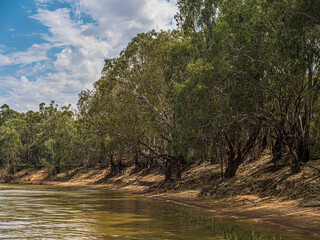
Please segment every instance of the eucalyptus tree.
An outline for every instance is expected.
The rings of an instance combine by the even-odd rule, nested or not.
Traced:
[[[162,59],[166,57],[164,51],[174,38],[173,33],[167,32],[159,32],[152,31],[147,33],[143,33],[136,36],[121,53],[119,57],[112,59],[106,59],[101,79],[95,83],[95,88],[90,96],[83,94],[79,102],[80,112],[83,112],[84,122],[93,135],[96,135],[98,140],[101,144],[100,150],[107,151],[109,156],[113,158],[116,154],[125,155],[130,159],[132,155],[137,168],[142,164],[149,165],[156,160],[166,166],[165,171],[169,172],[166,179],[171,179],[172,175],[171,173],[175,168],[169,167],[175,164],[179,155],[171,146],[173,143],[173,134],[176,130],[172,105],[168,100],[167,96],[168,92],[168,81],[166,81],[166,71],[167,67]],[[106,155],[106,151],[102,154]],[[166,169],[174,169],[169,171]],[[178,176],[178,173],[173,173]]]
[[[1,126],[8,120],[15,118],[20,118],[24,115],[12,109],[6,104],[5,104],[0,107],[0,126]]]
[[[189,57],[191,48],[179,46],[185,41],[183,34],[178,31],[156,33],[154,30],[145,34],[141,34],[132,40],[121,56],[129,63],[128,67],[128,71],[124,71],[125,75],[122,79],[128,79],[129,84],[123,85],[127,92],[137,100],[137,106],[142,117],[142,122],[145,127],[142,135],[138,138],[138,142],[142,150],[141,155],[147,156],[150,159],[158,158],[165,165],[166,181],[176,178],[180,178],[182,169],[188,154],[186,143],[182,137],[186,135],[186,131],[179,120],[179,103],[183,104],[178,97],[180,89],[188,74],[184,69],[186,61],[182,56]]]
[[[39,146],[37,145],[38,141],[39,134],[41,133],[41,123],[43,119],[39,112],[29,111],[25,114],[26,128],[26,133],[24,142],[25,154],[24,158],[26,163],[30,164],[35,167],[40,167],[42,166],[41,161],[41,150]]]
[[[226,34],[226,22],[223,10],[227,1],[206,1],[182,0],[178,2],[179,12],[176,16],[180,27],[190,39],[191,54],[185,61],[183,72],[187,73],[183,83],[182,91],[179,92],[179,101],[181,117],[184,128],[190,131],[185,131],[186,141],[191,148],[200,150],[200,152],[208,152],[212,161],[214,156],[227,154],[227,167],[225,173],[225,177],[233,177],[238,167],[248,156],[256,144],[261,133],[260,128],[255,126],[261,126],[259,121],[254,122],[250,119],[246,119],[246,111],[252,108],[256,108],[255,104],[251,96],[259,92],[252,87],[246,86],[239,82],[239,77],[232,72],[233,67],[231,62],[227,61],[229,52],[227,50],[229,44]]]
[[[94,90],[91,92],[82,92],[78,104],[81,115],[79,119],[79,126],[86,150],[92,164],[98,163],[102,166],[106,166],[110,163],[113,169],[116,165],[119,169],[121,166],[121,158],[126,149],[125,143],[121,137],[123,128],[121,126],[128,127],[132,123],[123,124],[128,112],[124,104],[121,100],[119,88],[114,80],[110,70],[110,71],[94,84]],[[119,164],[115,164],[115,159],[116,157]],[[110,64],[111,60],[108,61]]]
[[[251,97],[256,104],[256,108],[249,108],[245,115],[252,118],[260,119],[272,128],[276,138],[283,143],[284,149],[289,155],[290,163],[293,172],[300,172],[300,162],[306,162],[309,158],[309,143],[311,122],[313,118],[314,107],[313,102],[317,100],[319,84],[318,80],[319,58],[319,37],[314,34],[320,19],[315,15],[314,8],[319,9],[319,4],[312,4],[308,1],[274,1],[273,2],[248,0],[246,1],[223,1],[221,17],[221,26],[225,35],[226,47],[224,53],[228,56],[227,60],[232,67],[230,71],[249,89],[253,86],[255,93]],[[244,90],[243,95],[249,92]]]
[[[181,165],[185,158],[210,158],[214,163],[214,155],[226,155],[227,159],[226,177],[233,177],[238,167],[258,148],[262,151],[266,144],[266,137],[270,128],[273,137],[284,146],[290,157],[290,164],[294,173],[300,170],[300,161],[308,161],[310,137],[318,128],[315,119],[319,85],[319,18],[316,14],[319,4],[312,5],[310,1],[281,1],[247,0],[243,1],[227,0],[177,0],[179,11],[175,17],[182,31],[158,32],[153,31],[137,35],[121,53],[118,58],[106,59],[101,79],[95,83],[93,91],[85,91],[80,94],[78,128],[82,134],[84,148],[94,161],[110,162],[114,167],[116,158],[121,166],[121,158],[125,156],[139,166],[143,157],[149,161],[156,159],[165,165],[166,179],[170,179],[181,174]]]
[[[22,119],[10,119],[5,122],[0,128],[0,156],[1,160],[6,166],[10,174],[14,174],[22,162],[23,158],[23,145],[21,140],[26,129],[26,122]]]
[[[58,173],[63,170],[66,170],[73,165],[77,161],[79,156],[78,151],[79,144],[78,139],[78,133],[75,124],[74,116],[72,111],[70,111],[69,106],[58,109],[58,105],[55,105],[53,101],[47,108],[44,104],[40,104],[40,113],[43,117],[40,126],[40,132],[37,137],[36,142],[34,143],[39,150],[41,155],[41,161],[43,165],[47,166],[52,173]]]
[[[209,35],[212,33],[212,29],[214,28],[217,16],[218,16],[218,6],[221,1],[217,0],[177,0],[178,13],[174,16],[177,22],[179,27],[184,31],[189,33],[192,32],[197,32],[203,30],[207,30]]]

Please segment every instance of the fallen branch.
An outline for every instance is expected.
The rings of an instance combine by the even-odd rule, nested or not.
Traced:
[[[255,205],[256,206],[257,206],[257,202],[255,202],[249,199],[245,198],[246,199],[234,200],[232,197],[232,202],[243,202],[244,205],[246,200],[247,201]]]
[[[320,178],[320,175],[317,176],[307,182],[308,183],[309,183],[319,178]]]
[[[314,169],[318,171],[319,175],[320,173],[320,169],[311,165],[310,165],[306,163],[300,162],[302,164]]]
[[[305,205],[299,205],[302,207],[320,207],[320,204],[307,204]]]

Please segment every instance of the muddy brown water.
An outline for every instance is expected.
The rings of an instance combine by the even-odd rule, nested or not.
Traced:
[[[198,225],[184,222],[181,218],[177,218],[166,206],[170,204],[163,201],[101,190],[96,190],[80,188],[67,188],[48,186],[20,185],[12,185],[0,184],[0,239],[147,239],[222,239],[211,232]]]

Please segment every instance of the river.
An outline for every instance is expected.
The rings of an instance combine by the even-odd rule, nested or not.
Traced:
[[[169,211],[167,207],[168,203],[147,198],[139,197],[101,190],[96,190],[80,188],[64,188],[51,186],[13,185],[0,185],[0,239],[146,239],[181,239],[185,240],[192,239],[222,239],[212,232],[199,225],[185,222],[175,214]]]

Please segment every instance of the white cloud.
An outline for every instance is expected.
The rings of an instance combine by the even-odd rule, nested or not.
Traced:
[[[41,5],[42,3],[42,5],[45,4],[52,4],[53,2],[53,0],[34,0],[37,5]]]
[[[16,72],[18,76],[20,76],[24,75],[28,77],[29,76],[36,76],[40,77],[45,74],[47,74],[48,71],[53,70],[53,68],[51,60],[45,60],[47,61],[38,62],[33,65],[29,65],[23,68],[21,68]]]
[[[99,35],[107,38],[112,47],[112,51],[108,53],[112,56],[116,56],[130,40],[133,37],[138,33],[145,32],[154,29],[158,30],[163,29],[171,29],[175,28],[175,24],[169,24],[174,21],[173,17],[177,10],[175,5],[175,1],[168,2],[164,0],[122,0],[120,5],[118,0],[79,0],[78,5],[82,14],[86,14],[91,17],[97,22],[97,26],[89,26],[84,33],[90,35]]]
[[[0,66],[9,65],[13,64],[12,63],[12,61],[8,56],[0,54]]]
[[[71,103],[75,107],[80,91],[92,87],[92,83],[98,80],[103,66],[105,57],[115,57],[137,33],[145,32],[154,29],[174,29],[175,25],[170,24],[176,11],[175,2],[163,0],[110,0],[61,0],[59,2],[70,3],[70,8],[59,8],[53,11],[45,8],[43,4],[49,3],[54,4],[51,0],[34,0],[39,7],[37,13],[30,17],[48,28],[48,33],[41,37],[48,42],[44,44],[35,44],[24,52],[16,52],[6,55],[0,53],[0,66],[16,64],[23,64],[23,68],[18,71],[16,77],[0,77],[0,86],[7,89],[13,89],[4,96],[0,96],[0,103],[8,103],[10,107],[20,111],[25,111],[29,109],[38,110],[38,103],[54,100],[61,105]],[[48,51],[54,47],[62,48],[53,58],[48,58]],[[88,19],[93,19],[89,23]],[[47,69],[51,71],[46,73]]]
[[[44,78],[40,78],[37,82],[28,81],[30,80],[25,76],[23,74],[20,78],[6,77],[0,77],[0,90],[5,93],[0,96],[0,104],[8,103],[10,107],[16,110],[22,111],[33,110],[38,110],[38,105],[42,102],[50,103],[49,102],[54,99],[62,105],[66,105],[69,103],[74,101],[74,95],[77,95],[77,92],[73,89],[80,89],[81,85],[80,83],[72,81],[68,82],[67,81],[62,84],[57,85],[57,79],[48,77]],[[58,75],[61,77],[65,78],[69,77],[62,73]]]
[[[21,64],[26,65],[36,62],[43,61],[48,59],[47,55],[47,51],[53,47],[53,45],[49,44],[34,44],[29,48],[25,51],[14,52],[10,54],[4,55],[0,54],[0,66]]]

